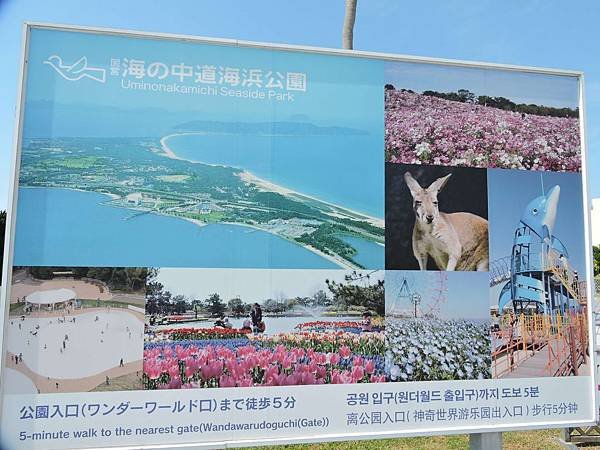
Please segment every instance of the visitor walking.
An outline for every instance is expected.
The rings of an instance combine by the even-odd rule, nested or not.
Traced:
[[[509,311],[509,327],[508,332],[510,333],[508,346],[509,350],[509,358],[511,371],[515,363],[514,358],[514,352],[513,345],[516,341],[516,335],[515,337],[516,331],[517,319],[513,311]]]
[[[256,333],[264,331],[264,326],[262,313],[262,309],[258,303],[254,303],[251,312],[251,318],[253,327],[253,331]]]
[[[496,312],[495,311],[492,315],[492,331],[495,332],[499,332],[500,330],[500,321],[499,314]]]
[[[121,367],[124,367],[124,362],[122,357],[120,360],[119,366]]]

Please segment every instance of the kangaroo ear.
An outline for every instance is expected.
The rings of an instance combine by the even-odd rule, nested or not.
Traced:
[[[419,183],[415,180],[410,172],[405,172],[404,177],[405,181],[413,197],[420,191],[422,191],[422,188]]]
[[[451,173],[434,181],[427,189],[430,192],[435,192],[436,194],[440,192],[446,184],[449,178],[452,174]]]

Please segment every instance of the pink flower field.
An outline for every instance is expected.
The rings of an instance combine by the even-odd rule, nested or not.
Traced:
[[[581,150],[579,119],[523,114],[475,104],[448,100],[400,90],[388,90],[385,94],[385,141],[386,161],[394,163],[442,165],[493,168],[579,172],[581,168]]]
[[[143,381],[145,389],[171,389],[330,384],[371,383],[385,382],[384,365],[384,331],[365,332],[354,327],[351,331],[344,331],[349,322],[313,322],[304,325],[305,330],[271,335],[242,333],[238,330],[228,330],[225,334],[216,329],[147,330],[144,350]],[[328,324],[328,331],[313,331],[311,327],[320,326]]]

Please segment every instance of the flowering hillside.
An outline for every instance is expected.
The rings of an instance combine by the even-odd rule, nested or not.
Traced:
[[[385,139],[386,161],[397,163],[482,167],[579,172],[581,168],[581,149],[578,119],[523,114],[470,103],[464,103],[398,90],[387,90],[385,101]]]

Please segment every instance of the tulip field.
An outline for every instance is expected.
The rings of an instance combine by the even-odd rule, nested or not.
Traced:
[[[161,389],[270,386],[384,382],[384,331],[364,332],[359,328],[359,323],[351,323],[320,322],[306,326],[302,326],[296,331],[271,335],[246,333],[240,330],[210,329],[172,329],[147,331],[144,349],[144,368],[143,381],[146,389]]]
[[[389,319],[386,323],[385,371],[390,381],[418,381],[484,379],[491,378],[491,355],[490,324],[486,321],[446,320],[432,318],[422,319]]]
[[[519,113],[471,103],[465,103],[399,90],[387,90],[385,101],[385,143],[386,161],[394,163],[439,165],[578,172],[581,170],[581,148],[579,122],[577,118],[550,117]]]

